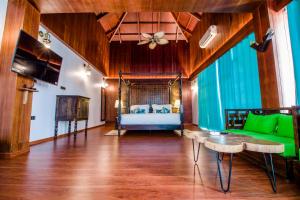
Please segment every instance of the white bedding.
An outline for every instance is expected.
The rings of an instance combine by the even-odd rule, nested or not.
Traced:
[[[180,114],[178,113],[156,114],[158,113],[149,113],[145,114],[122,114],[121,119],[121,124],[124,125],[180,125]]]

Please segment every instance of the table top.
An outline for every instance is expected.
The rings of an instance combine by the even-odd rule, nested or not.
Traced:
[[[241,152],[245,150],[264,153],[280,153],[284,152],[284,146],[283,144],[265,140],[258,140],[253,138],[249,136],[233,134],[227,134],[213,135],[206,131],[191,131],[187,137],[194,139],[198,142],[204,144],[208,148],[215,151],[226,153],[237,153]]]
[[[206,147],[210,149],[218,152],[229,153],[238,153],[243,151],[244,149],[244,142],[243,144],[244,139],[241,137],[233,137],[222,135],[218,136],[208,137],[204,144],[205,146]]]
[[[254,138],[247,140],[243,143],[245,143],[245,150],[257,152],[266,153],[280,153],[284,152],[284,146],[283,144],[270,141],[265,140],[261,140],[253,139]]]

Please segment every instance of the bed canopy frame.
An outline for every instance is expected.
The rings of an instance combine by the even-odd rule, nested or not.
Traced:
[[[118,113],[117,119],[118,137],[121,133],[121,129],[130,130],[181,130],[181,136],[183,135],[184,123],[183,125],[184,117],[183,113],[182,92],[182,72],[176,73],[130,73],[119,71],[118,98],[118,109],[117,107]],[[133,86],[140,85],[149,85],[149,84],[158,86],[159,87],[168,87],[168,103],[171,104],[172,87],[176,84],[178,84],[180,105],[178,109],[180,116],[180,125],[166,124],[155,124],[151,125],[147,124],[143,125],[137,124],[139,125],[128,125],[121,124],[122,112],[122,85],[126,86],[126,112],[130,114],[131,94],[131,90]],[[158,83],[149,82],[145,81],[145,77],[149,78],[150,77],[154,77],[159,80]],[[153,101],[147,104],[153,104]]]

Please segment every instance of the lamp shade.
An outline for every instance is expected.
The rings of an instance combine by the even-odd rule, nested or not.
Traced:
[[[119,100],[116,100],[115,103],[115,108],[118,108],[119,104]],[[121,109],[123,107],[122,102],[121,100]]]
[[[178,99],[176,100],[175,101],[174,106],[175,108],[179,108],[180,106],[180,100]]]

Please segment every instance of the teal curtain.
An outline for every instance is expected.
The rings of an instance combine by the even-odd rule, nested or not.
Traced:
[[[216,72],[217,74],[216,67],[216,63],[214,63],[211,65],[198,75],[198,94],[199,108],[198,106],[199,112],[199,126],[202,128],[213,130],[219,130],[223,127],[220,116],[221,115],[220,108],[220,103],[218,93],[217,79]]]
[[[219,77],[221,97],[222,107],[222,116],[225,116],[224,109],[243,108],[261,108],[261,97],[260,88],[258,67],[257,54],[253,49],[249,47],[251,41],[255,41],[255,37],[254,34],[250,34],[249,36],[244,39],[237,45],[230,50],[225,54],[218,60],[219,66],[218,72]]]
[[[287,6],[288,13],[289,29],[290,33],[292,50],[294,67],[295,73],[296,87],[297,99],[297,103],[299,106],[300,102],[300,53],[300,5],[300,0],[294,0]]]
[[[252,33],[218,59],[211,65],[198,75],[198,86],[199,116],[199,127],[214,130],[223,130],[225,125],[225,117],[224,110],[232,108],[261,108],[261,98],[258,69],[257,56],[255,51],[250,46],[250,42],[255,40],[254,34]]]

